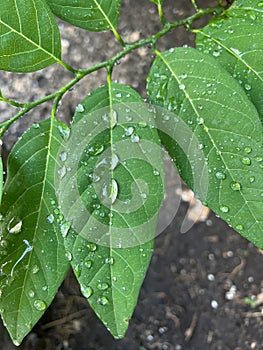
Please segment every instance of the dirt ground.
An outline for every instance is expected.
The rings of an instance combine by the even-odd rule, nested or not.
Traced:
[[[237,234],[211,212],[201,222],[197,223],[185,234],[180,234],[180,227],[186,214],[189,203],[182,201],[176,216],[165,232],[156,238],[153,258],[141,290],[140,296],[126,336],[123,340],[114,340],[82,297],[72,272],[67,277],[55,299],[43,317],[26,338],[20,347],[14,347],[4,327],[1,325],[0,349],[7,350],[19,349],[24,350],[195,350],[234,350],[263,349],[263,284],[262,271],[263,253]],[[121,49],[110,33],[89,33],[59,21],[62,35],[64,59],[75,67],[87,67],[109,58]],[[0,72],[0,85],[3,95],[22,101],[34,100],[48,93],[52,92],[70,79],[71,75],[60,67],[54,66],[36,73],[24,75]],[[154,4],[146,0],[124,0],[118,29],[126,40],[135,40],[156,32],[160,27]],[[145,80],[153,58],[150,48],[142,48],[121,61],[114,74],[114,79],[131,86],[145,96]],[[59,117],[68,123],[76,106],[86,94],[106,81],[105,70],[88,77],[64,98],[59,111]],[[42,120],[49,115],[51,103],[46,103],[14,124],[4,139],[4,155],[7,155],[18,136],[35,121]],[[165,14],[169,19],[187,17],[193,11],[190,0],[166,0],[165,5]],[[186,44],[194,45],[194,37],[183,28],[181,28],[160,41],[159,46],[161,50]],[[12,114],[13,110],[0,103],[0,117],[2,121]],[[181,189],[176,178],[170,178],[168,187],[175,191]],[[214,2],[207,0],[198,2],[205,7]],[[184,197],[189,197],[189,191],[183,187]]]

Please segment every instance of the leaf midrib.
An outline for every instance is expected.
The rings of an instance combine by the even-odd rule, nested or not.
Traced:
[[[34,242],[39,224],[40,219],[40,215],[42,211],[42,203],[44,198],[45,190],[46,185],[47,173],[49,166],[49,161],[50,163],[49,156],[51,155],[50,150],[51,146],[54,118],[50,118],[50,130],[48,144],[45,166],[45,174],[43,178],[43,185],[41,195],[39,202],[40,203],[36,224],[32,241]],[[23,289],[23,291],[20,295],[19,301],[18,305],[19,305],[18,309],[16,313],[16,325],[20,324],[18,323],[18,317],[20,313],[20,306],[22,302],[22,297],[24,294],[24,289],[25,283],[28,279],[29,270],[27,269],[25,272],[23,282],[21,289]],[[30,262],[31,262],[34,251],[34,246],[33,245],[33,249],[30,253],[29,251],[28,260],[28,264],[30,267]],[[16,339],[20,338],[19,337],[19,333],[18,336]],[[16,327],[16,330],[18,330],[18,327]]]
[[[39,50],[43,52],[49,56],[57,62],[60,62],[60,60],[58,57],[54,56],[54,54],[48,51],[38,44],[29,38],[25,36],[22,32],[19,32],[6,23],[2,20],[0,18],[0,24],[4,25],[5,26],[12,32],[13,32],[19,36],[21,36],[24,40],[28,42],[34,46]],[[31,52],[30,50],[29,52]]]
[[[209,128],[207,126],[207,133],[211,142],[216,150],[219,152],[221,160],[228,171],[230,175],[232,181],[236,180],[233,178],[231,170],[228,167],[224,159],[224,157],[222,157],[222,153],[214,142],[213,138],[209,132]],[[179,86],[181,83],[177,76],[173,70],[169,63],[164,57],[161,52],[157,52],[158,55],[170,71],[175,80],[176,80]],[[251,215],[254,219],[254,224],[258,224],[260,223],[256,218],[254,215],[253,210],[250,209],[249,203],[245,198],[242,189],[240,189],[239,192],[244,202],[244,205],[246,205]],[[200,117],[199,113],[194,104],[188,93],[187,93],[185,89],[183,90],[184,92],[186,97],[189,101],[194,111],[198,117]],[[203,123],[204,128],[205,127],[205,123]]]

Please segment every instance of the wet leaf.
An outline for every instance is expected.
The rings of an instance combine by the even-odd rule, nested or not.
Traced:
[[[55,15],[64,20],[78,27],[83,28],[87,30],[94,31],[100,31],[114,29],[116,28],[120,12],[121,0],[88,0],[84,2],[80,0],[74,1],[74,2],[66,0],[46,0]]]
[[[77,107],[71,131],[71,136],[61,153],[68,152],[64,165],[72,170],[66,172],[61,180],[58,198],[64,215],[71,224],[71,229],[65,237],[65,246],[76,276],[80,284],[82,293],[88,300],[93,309],[113,335],[118,338],[123,337],[126,331],[137,300],[139,291],[145,275],[152,253],[153,240],[158,219],[158,214],[163,198],[163,188],[162,177],[154,175],[154,162],[158,164],[160,175],[162,171],[162,151],[156,130],[149,128],[145,122],[147,107],[139,95],[129,87],[114,83],[94,91]]]
[[[175,113],[192,131],[193,138],[197,138],[207,163],[208,169],[207,174],[201,170],[199,174],[201,179],[207,176],[207,196],[203,199],[201,193],[197,193],[208,206],[239,232],[259,247],[263,248],[262,219],[262,204],[263,200],[262,185],[263,180],[262,145],[262,127],[257,111],[235,79],[211,56],[189,48],[178,48],[158,54],[149,74],[147,90],[151,103],[160,105]],[[161,135],[162,141],[172,157],[177,159],[183,179],[192,187],[190,169],[184,165],[191,155],[186,153],[184,158],[175,146],[176,139],[166,138]],[[191,144],[191,136],[187,142]]]
[[[196,40],[198,49],[206,53],[210,53],[219,63],[223,65],[232,76],[240,83],[247,95],[255,105],[261,117],[263,114],[263,99],[262,95],[263,83],[263,64],[262,60],[263,46],[263,29],[262,25],[263,15],[263,8],[258,1],[250,1],[238,0],[223,14],[223,17],[216,20],[212,20],[209,24],[198,32]]]
[[[3,179],[3,165],[1,155],[0,158],[0,205],[1,203],[2,195]]]
[[[12,0],[6,1],[0,0],[1,9],[0,14],[0,45],[1,49],[0,60],[0,69],[15,72],[32,72],[49,66],[57,62],[61,55],[60,36],[57,24],[52,13],[44,0]]]
[[[4,187],[2,202],[0,209],[1,216],[0,227],[0,292],[1,296],[0,301],[1,314],[5,324],[15,344],[18,345],[40,318],[52,300],[68,269],[68,263],[65,258],[65,252],[60,231],[60,223],[63,218],[59,214],[54,188],[54,172],[57,154],[62,140],[59,130],[63,125],[55,119],[48,119],[28,129],[14,147],[8,159],[8,176]]]

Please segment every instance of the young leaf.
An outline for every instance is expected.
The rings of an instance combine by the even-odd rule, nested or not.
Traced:
[[[52,300],[68,269],[68,263],[65,257],[65,251],[60,230],[62,216],[59,212],[54,189],[54,171],[59,148],[62,140],[59,130],[63,130],[65,125],[53,118],[35,125],[26,131],[14,147],[8,159],[8,176],[4,188],[2,202],[0,209],[1,216],[0,227],[1,238],[0,259],[1,272],[0,277],[0,289],[1,293],[0,304],[1,314],[5,324],[15,344],[19,345],[42,315]]]
[[[128,322],[133,312],[141,286],[152,254],[153,238],[155,234],[159,209],[162,202],[164,190],[162,179],[162,153],[157,132],[146,125],[147,108],[141,97],[131,88],[113,82],[108,86],[104,86],[94,91],[77,107],[72,126],[71,135],[61,154],[68,154],[64,158],[64,166],[71,171],[64,172],[60,181],[58,197],[63,214],[72,226],[71,230],[65,233],[65,246],[76,276],[80,284],[82,293],[114,337],[120,338],[124,336],[128,326]],[[155,166],[159,167],[157,172]]]
[[[238,0],[224,13],[224,17],[214,20],[204,28],[199,30],[196,38],[197,48],[203,52],[212,54],[219,63],[223,65],[232,76],[238,80],[248,96],[256,107],[261,117],[263,116],[263,98],[262,94],[263,86],[263,65],[262,61],[263,45],[263,30],[262,26],[263,12],[263,8],[258,1],[248,1]]]
[[[60,36],[57,24],[52,13],[44,0],[10,0],[8,1],[0,0],[1,11],[0,12],[0,45],[1,49],[0,56],[0,69],[15,72],[32,72],[49,66],[57,62],[60,57],[61,53]]]
[[[79,0],[74,1],[74,2],[66,0],[46,0],[55,15],[64,20],[76,26],[87,30],[94,31],[99,31],[115,29],[116,28],[120,12],[121,0],[89,0],[85,1]]]
[[[149,74],[147,90],[151,103],[158,104],[171,110],[191,128],[193,136],[197,138],[208,164],[208,193],[205,202],[213,211],[219,215],[235,229],[259,247],[263,248],[262,184],[263,178],[262,139],[262,127],[256,109],[248,99],[244,91],[235,79],[231,77],[213,57],[189,48],[177,48],[158,54]],[[177,161],[182,170],[182,177],[188,182],[189,176],[184,167],[188,154],[183,157],[179,157]],[[162,141],[171,154],[177,140],[163,138]],[[177,153],[170,156],[177,158]],[[201,178],[207,174],[200,173]]]

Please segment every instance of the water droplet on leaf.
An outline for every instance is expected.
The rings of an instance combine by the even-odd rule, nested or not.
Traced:
[[[38,299],[34,301],[34,306],[38,311],[42,311],[46,310],[47,307],[45,302],[42,300]]]
[[[90,298],[93,293],[93,289],[92,288],[88,286],[89,287],[85,287],[81,285],[81,291],[84,297],[88,299],[89,298]]]
[[[97,284],[97,288],[100,290],[103,290],[104,291],[108,289],[109,287],[108,283],[104,282],[100,282]]]
[[[216,172],[215,177],[216,175],[216,178],[220,180],[224,180],[226,177],[226,175],[222,172]]]
[[[78,104],[76,107],[76,112],[81,113],[85,111],[83,110],[85,110],[83,105],[82,104]]]
[[[242,159],[242,163],[245,165],[251,165],[251,159],[248,157],[243,157]]]
[[[229,211],[229,207],[224,205],[221,205],[219,209],[220,209],[220,211],[224,213],[228,213]]]
[[[103,296],[99,298],[98,299],[97,301],[99,305],[106,306],[109,302],[107,298]]]
[[[241,184],[238,182],[232,182],[234,183],[230,183],[232,184],[230,185],[232,190],[237,191],[239,191],[241,188]]]
[[[68,261],[72,261],[73,257],[71,253],[72,252],[66,251],[65,254],[65,256]]]
[[[22,220],[16,217],[14,217],[8,222],[7,227],[7,229],[10,234],[17,234],[21,232],[22,228]]]

